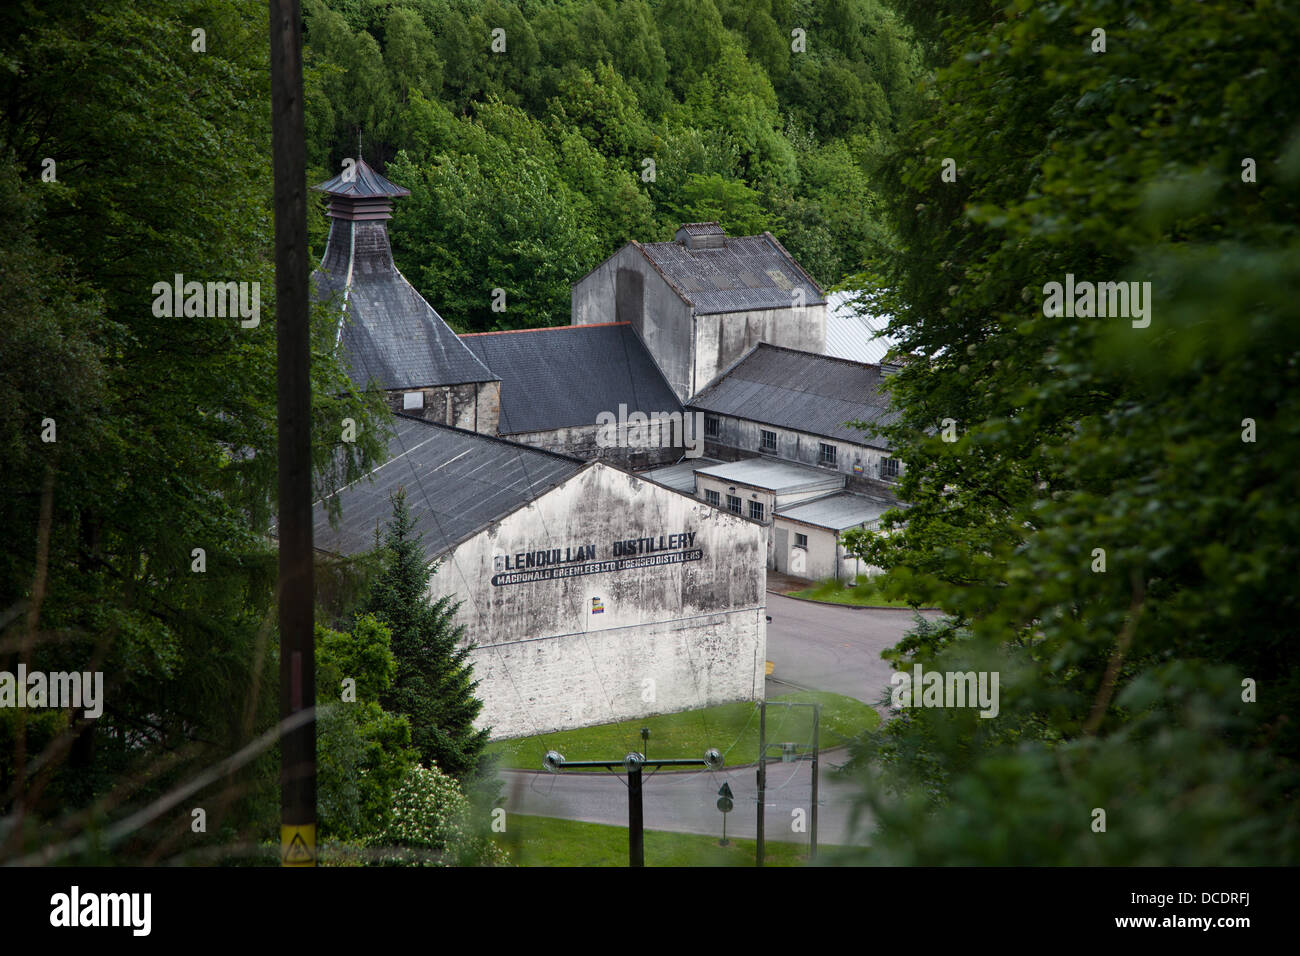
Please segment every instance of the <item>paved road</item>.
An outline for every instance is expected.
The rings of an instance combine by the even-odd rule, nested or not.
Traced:
[[[788,691],[782,684],[843,694],[874,706],[879,703],[881,693],[890,689],[891,666],[879,656],[882,651],[896,644],[914,624],[914,612],[909,609],[871,609],[819,604],[797,600],[769,591],[767,613],[772,619],[767,626],[767,657],[775,666],[767,684],[769,696]],[[926,611],[923,616],[935,619],[939,612]]]
[[[723,781],[729,783],[734,795],[734,807],[727,820],[728,837],[756,837],[757,783],[753,766],[715,772],[645,774],[643,789],[644,826],[648,829],[720,836],[722,821],[715,804]],[[628,801],[624,775],[573,773],[553,774],[503,771],[507,811],[626,826],[628,821]],[[766,840],[806,843],[808,837],[811,767],[810,762],[783,763],[768,762],[765,828]],[[859,826],[856,838],[850,831],[851,784],[833,779],[831,765],[847,759],[845,750],[824,753],[820,768],[818,826],[819,844],[862,843],[869,826]],[[797,833],[793,828],[801,818],[804,829]]]
[[[875,706],[889,685],[890,668],[879,653],[897,642],[914,622],[911,610],[852,608],[799,601],[768,592],[767,656],[775,668],[767,683],[768,697],[802,687],[837,692]],[[719,835],[722,815],[716,810],[717,791],[726,780],[736,797],[727,824],[729,836],[753,838],[756,832],[757,785],[755,770],[751,767],[716,772],[647,774],[644,789],[644,823],[648,829]],[[504,770],[507,811],[626,826],[628,810],[624,776],[570,772],[556,775]],[[765,830],[767,839],[806,842],[807,832],[793,833],[794,809],[809,811],[811,767],[807,761],[788,764],[769,763]],[[819,776],[819,841],[826,844],[862,842],[869,825],[858,826],[856,837],[850,829],[853,786],[834,779],[830,770],[848,757],[845,750],[825,754]]]

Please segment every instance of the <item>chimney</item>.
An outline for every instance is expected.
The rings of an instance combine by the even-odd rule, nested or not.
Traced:
[[[391,249],[384,221],[391,218],[391,199],[410,196],[409,190],[394,184],[376,172],[359,156],[354,166],[335,177],[312,188],[328,196],[326,212],[332,221],[325,255],[319,267],[326,272],[343,275],[352,270],[378,272],[393,269]]]
[[[688,223],[681,226],[675,234],[675,240],[684,244],[687,249],[694,250],[724,247],[726,235],[724,231],[717,222],[705,222],[701,223]]]

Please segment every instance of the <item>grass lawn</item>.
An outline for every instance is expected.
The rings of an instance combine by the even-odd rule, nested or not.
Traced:
[[[506,832],[495,836],[518,866],[545,867],[628,866],[628,833],[627,828],[537,816],[509,815]],[[753,867],[755,862],[755,840],[731,840],[727,847],[718,846],[718,837],[645,830],[644,835],[645,866],[728,866]],[[765,866],[801,866],[807,862],[807,844],[784,843],[768,839],[765,844]],[[819,854],[834,849],[819,846]]]
[[[855,606],[871,606],[901,608],[912,607],[907,602],[887,598],[879,592],[870,578],[861,578],[859,583],[851,587],[846,587],[844,582],[831,579],[824,580],[811,588],[790,592],[788,596],[822,602]]]
[[[500,757],[500,768],[540,770],[547,750],[557,750],[568,760],[619,759],[628,752],[648,750],[648,758],[701,758],[710,746],[722,751],[726,765],[735,766],[757,762],[759,725],[758,706],[751,702],[739,702],[702,709],[490,743],[488,751]],[[796,742],[805,747],[812,745],[812,708],[772,706],[779,701],[821,702],[820,745],[823,749],[837,746],[878,725],[879,717],[872,707],[851,698],[833,693],[808,691],[773,697],[767,707],[767,739],[769,743]],[[644,746],[639,732],[643,726],[651,729],[648,747]]]

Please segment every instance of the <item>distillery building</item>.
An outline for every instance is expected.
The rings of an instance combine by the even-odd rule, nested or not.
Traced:
[[[337,492],[340,520],[331,525],[324,500],[316,505],[316,548],[337,555],[370,550],[391,514],[391,495],[403,487],[429,560],[437,564],[429,600],[449,595],[459,602],[457,621],[465,627],[483,708],[479,721],[501,739],[762,697],[764,684],[766,527],[754,521],[601,461],[588,462],[445,425],[399,415],[385,461],[364,478]]]

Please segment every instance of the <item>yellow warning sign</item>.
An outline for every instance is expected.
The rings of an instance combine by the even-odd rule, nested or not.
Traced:
[[[291,867],[311,867],[316,865],[316,829],[314,824],[295,826],[281,825],[281,842],[282,866]]]

